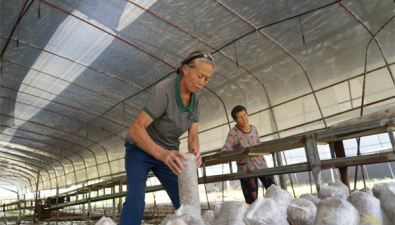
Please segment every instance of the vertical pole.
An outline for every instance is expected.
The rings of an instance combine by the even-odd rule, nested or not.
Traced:
[[[59,193],[58,182],[56,185],[56,207],[58,204],[58,197]],[[56,214],[56,225],[58,225],[59,214],[59,210],[57,207]]]
[[[113,212],[112,210],[113,216],[113,220],[115,223],[116,219],[116,201],[114,197],[113,200]],[[115,187],[116,186],[112,187],[112,194],[115,194]]]
[[[372,188],[370,180],[368,173],[368,172],[365,165],[363,165],[364,170],[366,174],[367,179],[368,179],[370,189],[371,188]]]
[[[340,181],[337,167],[335,170],[336,176],[336,181]]]
[[[38,191],[39,183],[40,169],[38,169],[37,176],[36,190],[35,195],[35,208],[34,213],[35,211],[34,215],[35,213],[34,218],[34,222],[38,222],[39,213],[38,211],[38,207],[41,207],[41,205],[37,205],[38,203]],[[37,213],[37,218],[36,216]]]
[[[333,142],[334,146],[334,150],[336,154],[336,158],[340,158],[345,157],[345,153],[344,146],[342,141],[335,141],[337,142]],[[348,167],[344,167],[342,168],[338,168],[340,173],[341,180],[351,191],[349,179]]]
[[[23,214],[27,213],[26,212],[25,210],[26,208],[26,194],[23,194],[24,203]]]
[[[395,177],[390,164],[388,161],[388,165],[392,176],[395,181]]]
[[[361,164],[360,168],[361,166],[361,173],[363,180],[364,188],[366,188],[366,184],[365,177],[363,169],[363,167]]]
[[[358,170],[358,166],[355,166],[355,170],[354,185],[354,189],[356,189],[357,182]],[[357,155],[360,155],[360,139],[362,138],[358,137],[356,138],[357,142]],[[361,168],[361,172],[364,183],[365,183],[363,175],[362,166]],[[366,187],[366,185],[363,186]]]
[[[317,192],[320,191],[320,187],[323,183],[322,178],[321,167],[321,163],[318,152],[318,149],[314,134],[311,134],[307,136],[307,137],[305,145],[305,149],[307,158],[310,164],[311,169],[316,187]]]
[[[86,224],[89,225],[91,224],[91,211],[92,213],[91,208],[91,186],[89,186],[88,193],[88,214]]]
[[[85,204],[86,203],[82,204],[82,214],[84,219],[86,220],[87,216],[86,218],[86,213]]]
[[[118,211],[120,215],[122,211],[123,202],[122,204],[122,197],[119,197],[119,211]],[[119,187],[119,193],[121,193],[122,195],[123,191],[123,184],[121,179]]]
[[[276,154],[273,152],[271,153],[273,161],[273,166],[276,167],[277,167],[277,165]],[[279,182],[278,175],[273,175],[273,176],[275,179],[277,184],[279,184]]]
[[[277,167],[276,155],[273,151],[271,154],[272,154],[273,162],[274,167]]]
[[[312,184],[311,175],[311,171],[308,171],[309,179],[310,189],[311,193],[310,191],[311,195],[313,193],[312,190]]]
[[[291,176],[291,174],[288,174],[288,175],[290,182],[291,186],[294,196],[295,199],[296,197],[296,196],[293,183]],[[284,161],[285,161],[285,165],[289,165],[287,163],[286,157],[284,151],[281,153],[283,153]]]
[[[334,146],[333,142],[329,142],[331,143],[328,143],[330,148],[331,158],[334,159],[336,158],[335,153]],[[333,168],[330,168],[331,177],[331,181],[333,182],[335,181],[334,177]]]
[[[203,186],[204,185],[206,197],[207,202],[208,206],[209,211],[211,209],[210,206],[209,200],[207,192],[206,184],[204,182]]]
[[[333,170],[331,167],[330,171],[331,177],[331,181],[334,182],[335,181],[334,176]]]
[[[22,200],[21,202],[19,198],[19,194],[17,191],[17,198],[19,202],[18,201],[19,214],[17,224],[19,225],[21,222],[21,217],[22,213],[21,215],[22,207]]]
[[[299,185],[297,177],[297,173],[294,173],[295,178],[297,186],[298,185]]]
[[[387,126],[387,133],[388,131],[390,141],[392,145],[393,152],[395,155],[395,139],[393,131],[391,126]]]
[[[280,176],[279,174],[280,184],[281,188],[285,190],[287,190],[286,180],[285,179],[285,175],[281,174]],[[281,152],[276,152],[277,165],[279,166],[283,166],[283,162],[282,159]]]
[[[4,224],[7,224],[6,217],[6,213],[5,204],[3,204],[4,220]]]

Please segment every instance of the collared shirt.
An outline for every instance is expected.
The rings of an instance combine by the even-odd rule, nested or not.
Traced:
[[[227,151],[231,151],[235,148],[243,148],[260,144],[259,135],[256,127],[250,124],[251,130],[248,134],[242,131],[235,125],[229,132],[224,146],[220,152]],[[237,161],[238,172],[247,171],[247,165],[250,170],[256,170],[260,169],[267,168],[267,165],[264,156],[255,156],[250,158],[249,162],[246,163],[244,159]]]
[[[199,110],[200,108],[198,96],[192,93],[189,106],[185,106],[182,100],[180,89],[180,80],[181,76],[177,76],[174,78],[166,79],[158,84],[151,93],[150,96],[143,109],[154,121],[146,128],[148,134],[154,142],[163,148],[169,150],[179,150],[180,140],[179,142],[179,137],[187,131],[193,123],[199,123]],[[125,141],[131,144],[138,144],[127,134]]]

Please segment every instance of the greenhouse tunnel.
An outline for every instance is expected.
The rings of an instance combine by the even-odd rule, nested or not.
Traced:
[[[1,204],[24,199],[44,198],[96,183],[120,179],[126,176],[124,159],[125,153],[124,141],[130,127],[141,111],[151,92],[158,82],[175,76],[180,63],[189,53],[200,49],[211,53],[215,61],[215,70],[208,84],[199,93],[201,103],[199,127],[200,150],[203,156],[220,152],[230,128],[235,125],[230,113],[234,106],[243,104],[248,110],[250,123],[257,127],[262,143],[277,141],[304,134],[330,131],[333,125],[374,113],[395,110],[395,6],[393,0],[320,0],[284,1],[200,0],[194,1],[90,0],[0,0],[0,170]],[[394,122],[388,128],[361,138],[353,137],[344,141],[347,156],[370,154],[392,148]],[[306,162],[305,151],[301,148],[281,154],[288,164]],[[390,160],[376,165],[373,173],[378,177],[384,173],[393,178],[389,172],[395,165]],[[187,152],[187,132],[181,138],[180,151]],[[325,151],[319,150],[321,159],[331,159],[328,144]],[[266,156],[270,168],[276,164],[270,154]],[[355,169],[349,167],[350,181]]]

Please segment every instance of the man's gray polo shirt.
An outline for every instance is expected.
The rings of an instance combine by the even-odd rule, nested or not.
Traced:
[[[199,110],[200,108],[198,96],[192,93],[190,103],[188,107],[185,106],[182,100],[180,90],[180,80],[181,76],[176,76],[175,78],[171,78],[163,81],[158,84],[151,93],[151,94],[143,109],[154,121],[146,128],[147,133],[156,144],[167,150],[179,150],[180,140],[179,142],[179,137],[187,131],[193,123],[199,123]],[[131,144],[138,144],[127,134],[125,141]]]

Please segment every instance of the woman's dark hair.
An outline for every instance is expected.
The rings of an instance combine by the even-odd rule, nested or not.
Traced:
[[[244,106],[238,105],[236,106],[232,109],[231,114],[232,117],[235,121],[237,118],[237,113],[244,111],[248,114],[246,108]]]
[[[211,55],[211,54],[207,52],[202,50],[198,50],[198,51],[193,52],[186,57],[181,63],[181,66],[176,70],[177,74],[182,75],[183,75],[183,66],[186,65],[190,68],[192,69],[196,67],[197,66],[196,61],[196,59],[200,59],[204,61],[212,64],[214,68],[214,60]]]

